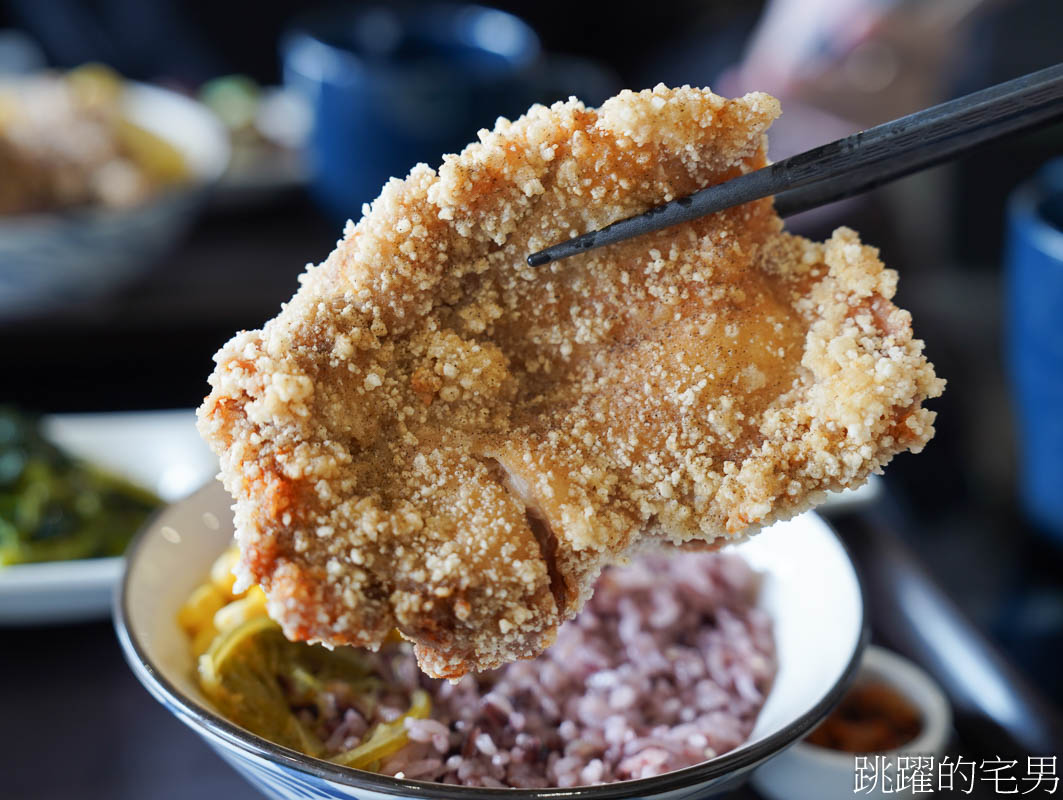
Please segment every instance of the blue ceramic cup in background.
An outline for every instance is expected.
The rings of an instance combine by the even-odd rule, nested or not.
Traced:
[[[1008,357],[1019,436],[1020,496],[1029,517],[1063,543],[1063,159],[1050,162],[1030,181],[1015,191],[1009,205],[1007,254],[1008,310]]]
[[[590,104],[598,103],[617,89],[617,81],[606,71],[587,61],[543,57],[537,33],[515,15],[478,5],[380,3],[324,13],[298,21],[281,41],[285,84],[306,99],[312,111],[313,125],[306,147],[312,190],[324,207],[338,219],[359,218],[362,204],[375,198],[388,177],[404,177],[413,165],[423,161],[437,168],[444,153],[458,152],[482,127],[491,127],[498,116],[516,117],[534,102],[548,102],[574,94]]]

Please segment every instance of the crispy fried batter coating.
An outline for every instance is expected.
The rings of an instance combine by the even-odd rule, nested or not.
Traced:
[[[421,164],[404,180],[392,180],[323,264],[307,269],[295,298],[261,330],[240,333],[220,351],[199,428],[221,458],[223,480],[235,499],[240,583],[260,583],[288,637],[335,644],[377,646],[394,626],[414,642],[423,670],[445,678],[538,654],[552,642],[558,625],[579,611],[599,570],[650,541],[688,545],[737,538],[810,507],[829,490],[857,485],[903,450],[919,451],[932,435],[933,414],[920,404],[943,389],[910,329],[910,316],[890,302],[898,278],[847,228],[822,245],[784,233],[769,199],[535,270],[524,263],[531,251],[764,165],[766,130],[778,113],[777,100],[760,93],[728,101],[706,90],[658,88],[621,94],[594,111],[573,100],[499,123],[436,172]]]

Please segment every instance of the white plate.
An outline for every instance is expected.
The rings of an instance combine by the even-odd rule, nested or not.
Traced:
[[[191,410],[57,415],[44,418],[44,430],[47,436],[69,452],[100,465],[155,491],[163,499],[171,502],[186,496],[206,482],[217,472],[217,461],[195,431],[195,413]],[[107,617],[110,613],[112,591],[122,572],[122,558],[101,558],[0,567],[0,625],[29,625],[72,622]]]

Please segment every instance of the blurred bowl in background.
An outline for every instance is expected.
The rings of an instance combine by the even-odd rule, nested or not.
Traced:
[[[281,47],[285,86],[303,98],[313,119],[304,152],[314,196],[338,222],[360,217],[362,204],[373,200],[389,177],[403,177],[420,161],[437,168],[444,154],[457,152],[474,139],[479,128],[492,127],[499,116],[515,118],[536,102],[549,102],[575,95],[593,106],[617,91],[620,82],[608,69],[582,58],[542,55],[538,35],[524,21],[510,13],[478,5],[441,3],[407,4],[377,4],[313,15],[298,22],[283,37]]]
[[[211,210],[229,210],[240,211],[269,204],[307,186],[307,173],[302,153],[310,125],[310,112],[304,99],[292,90],[277,86],[262,86],[246,75],[234,74],[214,78],[199,87],[198,97],[225,125],[230,136],[231,157],[228,169],[211,197]]]
[[[1036,176],[1019,187],[1010,198],[1007,223],[1006,272],[1006,353],[1019,441],[1018,492],[1025,511],[1033,521],[1063,547],[1063,354],[1063,159],[1056,159],[1043,166]]]
[[[205,202],[209,190],[225,172],[230,156],[229,136],[215,116],[200,103],[167,89],[126,81],[122,98],[123,114],[127,119],[173,145],[181,154],[190,174],[189,181],[160,193],[143,204],[129,209],[81,208],[52,212],[0,216],[0,322],[28,317],[56,307],[83,302],[118,287],[145,269],[174,246]]]

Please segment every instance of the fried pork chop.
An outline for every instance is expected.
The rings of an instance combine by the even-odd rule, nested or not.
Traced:
[[[650,542],[697,546],[736,539],[811,507],[828,491],[858,485],[902,450],[919,451],[932,435],[933,414],[921,402],[943,391],[904,312],[891,303],[898,277],[844,227],[823,245],[784,233],[770,198],[536,270],[525,265],[527,253],[765,165],[765,131],[779,112],[777,101],[759,92],[729,101],[704,90],[658,88],[620,94],[593,111],[574,101],[533,109],[515,122],[503,120],[436,171],[419,164],[405,180],[392,179],[324,263],[308,269],[294,298],[261,330],[238,333],[220,352],[198,425],[221,459],[223,481],[235,499],[240,583],[259,583],[269,596],[269,612],[293,639],[375,647],[395,628],[415,643],[420,665],[431,675],[451,678],[540,653],[586,600],[598,571]]]

